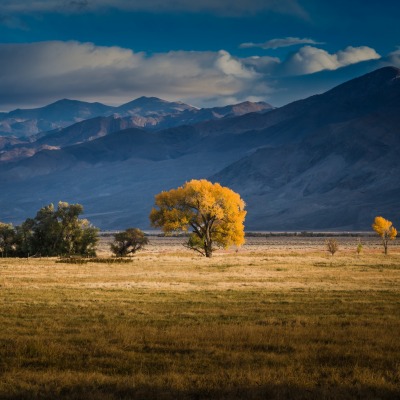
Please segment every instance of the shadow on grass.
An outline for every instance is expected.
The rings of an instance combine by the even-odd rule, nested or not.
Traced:
[[[130,388],[122,388],[109,384],[87,387],[83,385],[71,386],[67,388],[60,388],[54,391],[44,388],[39,389],[35,392],[29,391],[22,391],[8,395],[0,394],[1,399],[10,400],[40,399],[45,400],[61,399],[66,400],[86,400],[117,399],[121,400],[140,399],[174,400],[179,399],[195,400],[218,399],[236,399],[272,399],[293,400],[310,399],[314,400],[358,399],[367,400],[371,399],[391,400],[400,399],[400,390],[391,390],[374,387],[365,387],[361,386],[353,387],[337,386],[306,388],[292,385],[261,385],[254,387],[245,387],[237,386],[230,388],[189,390],[181,391],[165,387],[145,386]]]

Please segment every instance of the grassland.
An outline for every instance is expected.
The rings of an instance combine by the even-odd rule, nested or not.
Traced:
[[[400,399],[400,248],[392,245],[389,256],[384,256],[377,239],[366,239],[362,255],[356,255],[356,238],[340,239],[340,250],[333,257],[324,252],[323,239],[282,238],[276,239],[253,238],[244,249],[218,252],[212,259],[204,259],[184,250],[176,239],[153,239],[147,250],[125,263],[65,264],[56,259],[0,259],[0,399],[338,399]],[[99,253],[106,257],[107,249],[104,245]]]

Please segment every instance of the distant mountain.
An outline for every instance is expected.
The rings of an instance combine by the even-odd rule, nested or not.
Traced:
[[[112,133],[137,126],[135,119],[130,117],[122,118],[118,118],[114,115],[109,117],[97,117],[77,123],[62,129],[59,129],[42,134],[31,136],[29,140],[19,140],[13,139],[15,144],[9,143],[2,151],[0,146],[0,162],[6,162],[17,161],[24,158],[32,156],[43,149],[54,150],[94,140]],[[10,143],[11,138],[7,138]],[[2,139],[0,136],[0,145]]]
[[[137,99],[117,107],[108,106],[100,103],[90,103],[74,100],[64,99],[41,108],[29,109],[19,109],[6,113],[0,113],[0,136],[14,136],[18,137],[35,135],[39,133],[52,131],[70,126],[78,122],[102,116],[103,117],[114,116],[120,118],[129,117],[132,124],[137,127],[143,127],[149,129],[160,129],[170,127],[229,116],[241,115],[245,113],[266,111],[274,108],[266,103],[255,103],[247,102],[231,106],[206,109],[199,109],[180,102],[170,102],[153,97],[141,97]]]
[[[32,109],[17,109],[8,113],[3,113],[0,117],[0,135],[28,136],[39,132],[48,131],[58,128],[67,126],[80,121],[102,115],[108,114],[112,112],[112,107],[107,106],[100,103],[90,103],[74,100],[63,99],[44,107]]]
[[[397,226],[400,219],[398,203],[400,196],[400,130],[400,69],[386,67],[341,85],[321,95],[314,96],[268,112],[231,116],[215,120],[154,131],[132,128],[119,131],[87,141],[91,134],[99,131],[99,124],[92,133],[83,129],[87,138],[78,144],[77,127],[61,135],[60,150],[41,150],[31,157],[0,165],[0,186],[6,195],[0,196],[0,220],[17,222],[31,215],[42,205],[60,200],[83,203],[89,220],[104,229],[117,229],[132,226],[149,228],[148,217],[156,193],[182,184],[191,178],[208,178],[228,186],[239,192],[247,204],[246,228],[261,230],[338,230],[369,229],[374,216],[381,215],[392,220]],[[50,145],[49,136],[43,143]]]
[[[158,127],[175,127],[183,124],[188,125],[220,119],[230,118],[236,115],[243,115],[247,113],[257,113],[272,109],[267,103],[256,103],[246,102],[235,105],[205,109],[197,109],[179,102],[174,103],[154,98],[141,98],[119,107],[120,112],[107,117],[97,117],[79,122],[66,127],[57,129],[23,138],[0,137],[7,146],[0,144],[0,162],[7,162],[16,161],[33,155],[39,151],[46,149],[53,150],[93,140],[106,135],[125,129],[137,127],[153,130]],[[120,115],[140,113],[146,116],[140,117],[135,115],[122,117]],[[175,111],[179,114],[171,114]]]

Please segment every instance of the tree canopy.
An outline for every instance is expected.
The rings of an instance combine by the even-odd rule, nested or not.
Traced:
[[[0,223],[0,251],[1,255],[6,257],[9,256],[14,255],[14,254],[16,250],[15,244],[16,240],[16,233],[12,224]]]
[[[176,189],[162,192],[155,196],[155,206],[152,210],[150,216],[152,226],[162,228],[165,233],[176,231],[187,231],[192,230],[186,246],[206,256],[211,257],[215,246],[227,248],[232,245],[241,246],[244,242],[244,220],[246,215],[245,204],[238,194],[228,188],[215,183],[204,180],[193,180]]]
[[[373,230],[382,238],[382,243],[384,247],[384,251],[386,255],[388,251],[388,246],[389,240],[393,240],[395,239],[397,235],[397,231],[392,224],[392,222],[380,216],[376,216],[374,222],[372,225]]]

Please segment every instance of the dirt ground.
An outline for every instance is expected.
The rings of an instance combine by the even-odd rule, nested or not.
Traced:
[[[267,237],[246,237],[246,243],[240,248],[233,247],[226,250],[220,249],[215,252],[215,255],[262,252],[265,253],[278,253],[280,254],[294,252],[322,252],[326,251],[325,241],[328,237],[278,236]],[[171,237],[149,236],[149,245],[140,253],[144,254],[168,254],[177,252],[182,253],[193,254],[193,252],[183,246],[185,239],[184,237]],[[360,240],[363,246],[363,251],[368,253],[375,252],[379,253],[382,249],[381,239],[375,236],[355,237],[343,236],[345,237],[335,237],[339,245],[339,253],[356,253],[357,246]],[[111,236],[102,236],[99,243],[98,252],[98,256],[110,256],[109,244],[112,240]],[[400,251],[400,240],[390,242],[390,250],[395,252]]]

